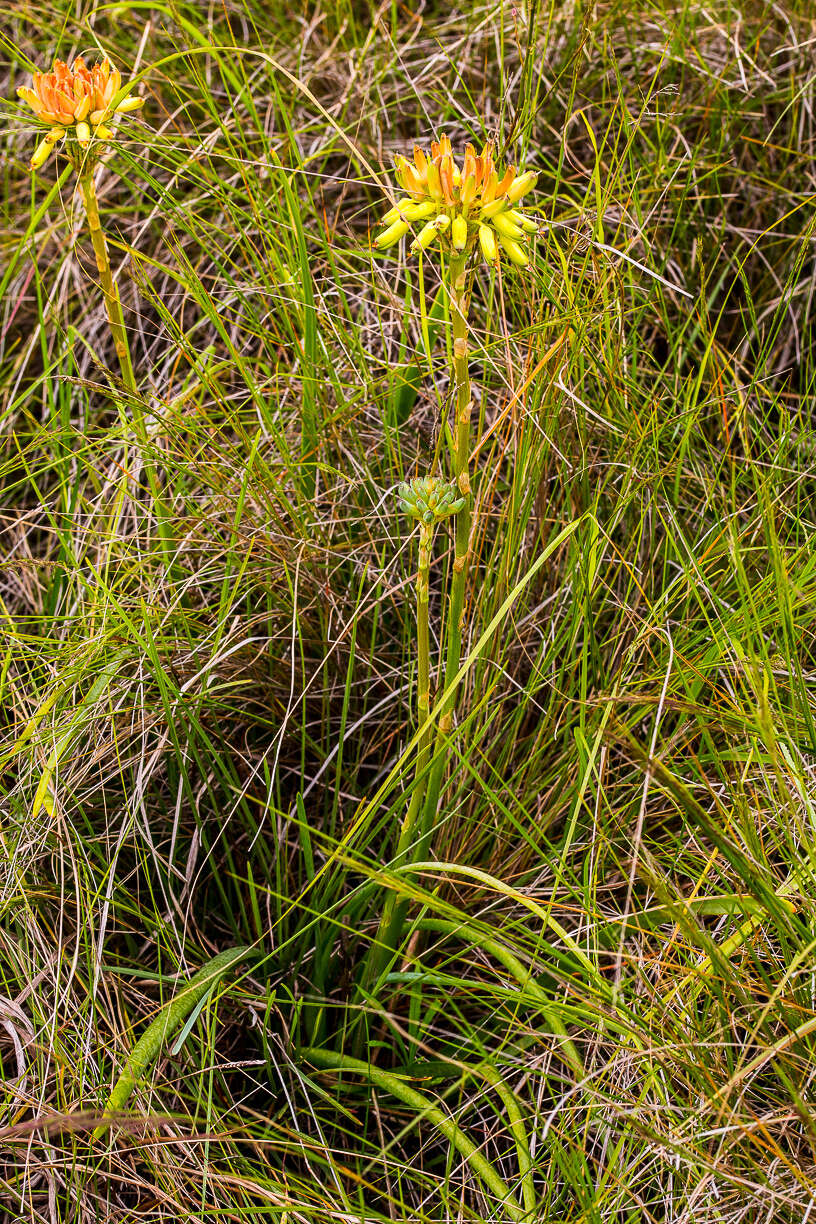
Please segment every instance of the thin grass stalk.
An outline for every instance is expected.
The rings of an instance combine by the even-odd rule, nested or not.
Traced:
[[[169,573],[178,571],[173,561],[174,542],[167,515],[164,511],[162,491],[155,467],[149,452],[150,442],[141,408],[119,293],[112,271],[106,239],[101,226],[94,176],[95,168],[91,166],[79,172],[78,178],[105,303],[108,321],[119,363],[123,384],[132,398],[132,410],[130,416],[139,444],[142,448],[144,468],[157,517],[157,530]],[[128,463],[124,462],[123,486],[127,480]]]
[[[418,929],[438,932],[454,937],[467,938],[476,946],[499,962],[512,976],[520,988],[522,996],[534,1003],[559,1040],[558,1051],[580,1082],[585,1077],[586,1071],[582,1059],[563,1022],[554,1007],[552,1001],[530,972],[504,943],[487,935],[476,926],[459,919],[453,920],[422,916],[417,923]]]

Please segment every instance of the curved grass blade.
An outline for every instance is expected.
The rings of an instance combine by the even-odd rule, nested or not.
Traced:
[[[111,1091],[103,1113],[104,1120],[94,1129],[92,1139],[98,1139],[114,1116],[123,1110],[138,1083],[156,1060],[165,1041],[182,1025],[189,1014],[231,969],[252,955],[254,951],[248,946],[241,946],[221,952],[199,970],[172,1000],[162,1010],[133,1048],[127,1060],[125,1068]]]

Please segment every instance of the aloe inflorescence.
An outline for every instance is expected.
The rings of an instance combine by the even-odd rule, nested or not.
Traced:
[[[429,154],[414,146],[412,161],[398,154],[395,175],[405,194],[383,216],[384,227],[374,241],[376,248],[387,250],[412,230],[411,252],[437,253],[450,319],[454,424],[450,431],[449,480],[430,474],[399,486],[399,503],[403,512],[420,523],[417,584],[418,724],[416,768],[410,803],[398,835],[396,861],[403,865],[426,853],[435,824],[458,690],[474,508],[470,477],[472,399],[468,357],[468,319],[473,255],[479,255],[496,267],[503,252],[518,269],[526,267],[530,259],[528,236],[538,231],[537,223],[514,207],[535,186],[538,177],[533,170],[519,172],[512,166],[497,168],[490,142],[477,154],[473,145],[467,144],[461,166],[454,160],[450,139],[444,134],[431,143]],[[436,524],[448,516],[454,520],[454,547],[447,577],[447,607],[444,676],[433,720],[430,713],[430,680],[428,603],[430,556]],[[407,902],[391,894],[386,901],[363,979],[364,986],[371,988],[399,949]],[[436,722],[436,746],[432,743],[434,718]]]
[[[20,86],[16,93],[31,109],[44,133],[30,161],[31,170],[37,170],[45,164],[58,143],[62,144],[76,171],[83,199],[112,336],[119,361],[123,383],[128,391],[135,394],[136,387],[127,334],[117,288],[113,278],[107,246],[101,227],[93,172],[106,143],[115,135],[111,126],[118,115],[136,110],[143,105],[143,99],[135,95],[122,97],[122,76],[106,56],[89,68],[80,56],[69,65],[57,58],[50,73],[34,72],[30,86]]]
[[[121,401],[118,387],[114,391],[124,420],[129,409],[135,433],[144,453],[144,465],[154,504],[160,507],[162,498],[158,474],[149,452],[149,440],[132,359],[128,331],[101,221],[95,182],[95,175],[102,156],[115,134],[114,126],[119,116],[139,110],[145,100],[123,88],[121,73],[106,56],[89,68],[80,56],[69,65],[56,59],[51,72],[33,74],[30,86],[19,86],[17,95],[31,110],[44,133],[30,161],[30,169],[37,170],[43,166],[59,143],[68,160],[67,172],[75,172],[84,207],[111,336],[118,360],[122,386],[129,397],[129,403]],[[166,513],[159,514],[158,529],[166,555],[170,555],[173,549]],[[128,480],[129,464],[126,457],[122,465],[123,483]]]
[[[412,239],[411,252],[425,250],[437,242],[452,253],[469,253],[478,244],[485,261],[495,262],[501,249],[519,268],[527,265],[530,257],[525,245],[527,236],[537,232],[537,223],[513,207],[536,185],[537,177],[533,170],[519,173],[510,165],[499,174],[489,142],[479,155],[472,144],[467,144],[461,168],[453,157],[450,139],[444,135],[431,143],[430,156],[415,145],[412,161],[401,155],[396,158],[396,177],[406,194],[383,217],[384,228],[374,240],[377,248],[386,249],[401,239],[415,223],[425,222]]]
[[[143,99],[135,95],[119,97],[122,87],[122,75],[106,56],[89,68],[80,56],[70,65],[56,58],[51,73],[34,72],[31,85],[18,88],[17,94],[30,108],[45,131],[30,161],[31,169],[38,169],[45,164],[59,142],[65,142],[67,151],[85,160],[88,149],[112,138],[114,134],[112,126],[116,116],[134,111],[143,105]]]

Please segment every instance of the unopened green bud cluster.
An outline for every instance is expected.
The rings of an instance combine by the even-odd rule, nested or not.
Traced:
[[[411,482],[400,484],[398,491],[400,509],[408,516],[416,519],[426,526],[431,526],[438,521],[455,514],[463,508],[465,500],[460,494],[455,484],[446,481],[439,477],[426,476],[414,478]]]

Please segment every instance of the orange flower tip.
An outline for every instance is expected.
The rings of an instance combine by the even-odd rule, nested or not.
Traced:
[[[454,180],[453,175],[453,163],[450,154],[445,154],[441,160],[439,168],[439,178],[444,198],[449,205],[453,203]]]
[[[91,101],[90,96],[86,95],[77,103],[74,113],[74,117],[78,123],[86,119],[90,111]]]
[[[143,97],[134,95],[127,98],[116,107],[116,113],[123,114],[131,113],[141,108],[144,104],[145,99]]]
[[[508,192],[512,185],[515,177],[515,168],[509,165],[497,186],[496,192],[497,196],[501,196]]]
[[[442,198],[443,192],[440,171],[435,162],[429,162],[427,169],[427,182],[429,194],[434,198],[438,200]]]
[[[491,173],[484,181],[481,196],[483,205],[489,205],[495,200],[497,181],[495,174]]]
[[[460,190],[460,199],[463,206],[467,207],[472,204],[476,196],[477,186],[475,176],[472,174],[464,178]]]

